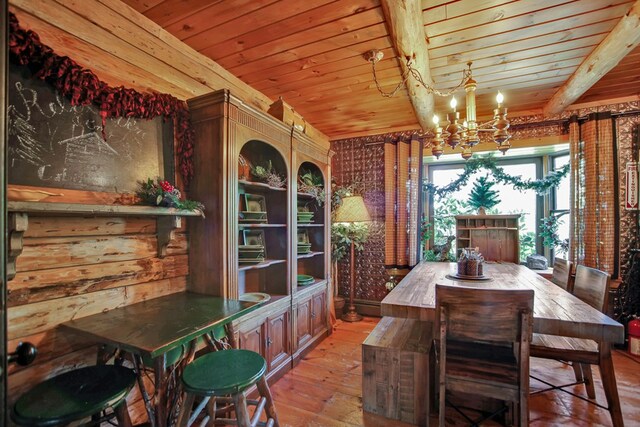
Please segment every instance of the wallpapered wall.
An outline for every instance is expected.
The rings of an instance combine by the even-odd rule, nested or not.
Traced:
[[[625,186],[626,172],[626,163],[632,159],[634,155],[634,138],[638,144],[637,126],[640,126],[640,115],[618,117],[615,119],[617,148],[618,148],[619,204],[619,210],[620,214],[619,225],[620,235],[619,239],[620,259],[620,277],[624,278],[628,268],[629,254],[629,250],[633,248],[638,248],[639,244],[638,239],[639,215],[638,211],[629,211],[625,209],[626,203],[626,190]]]
[[[385,251],[384,246],[385,229],[384,224],[385,199],[384,194],[384,152],[383,145],[385,141],[409,140],[416,131],[393,133],[333,141],[332,148],[336,153],[332,160],[333,178],[338,185],[353,185],[356,192],[363,195],[373,220],[370,227],[371,233],[363,253],[356,255],[356,282],[355,299],[379,301],[388,293],[384,285],[388,278],[384,266]],[[638,246],[638,211],[625,211],[625,164],[633,157],[632,152],[635,125],[640,125],[640,113],[615,118],[618,155],[620,220],[619,258],[621,278],[627,270],[628,250]],[[512,120],[513,145],[517,146],[517,139],[556,135],[566,132],[566,127],[560,123],[575,114],[581,117],[593,112],[609,111],[616,112],[640,112],[640,101],[623,103],[599,106],[586,109],[566,111],[559,115],[551,117],[544,117],[540,115],[519,117]],[[340,263],[338,272],[339,291],[341,295],[349,295],[349,264],[347,260]]]
[[[384,150],[383,143],[375,138],[355,138],[333,142],[331,147],[336,153],[332,161],[332,178],[338,186],[346,186],[353,185],[354,192],[363,196],[369,212],[373,221],[369,226],[370,232],[369,239],[362,253],[356,254],[356,281],[355,298],[364,300],[381,301],[387,293],[384,285],[388,277],[385,272],[384,263],[385,228],[384,157]],[[349,261],[338,263],[338,278],[339,294],[344,295],[349,295],[350,272]]]

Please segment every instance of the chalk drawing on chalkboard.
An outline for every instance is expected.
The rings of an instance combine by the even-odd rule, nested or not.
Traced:
[[[108,118],[104,130],[106,141],[103,137],[102,118],[99,111],[91,105],[73,106],[45,82],[32,78],[27,68],[10,64],[9,105],[7,109],[8,133],[9,183],[36,186],[69,188],[100,191],[135,191],[138,182],[149,177],[164,176],[164,169],[167,164],[165,142],[171,145],[172,127],[164,125],[162,119],[146,120],[129,117]]]

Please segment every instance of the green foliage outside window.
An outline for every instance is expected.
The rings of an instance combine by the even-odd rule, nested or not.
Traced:
[[[561,217],[569,213],[568,211],[563,211],[551,215],[542,219],[540,227],[540,235],[543,239],[543,245],[555,250],[560,254],[566,254],[568,251],[569,243],[568,239],[561,239],[558,234],[558,230],[559,226],[558,221]]]

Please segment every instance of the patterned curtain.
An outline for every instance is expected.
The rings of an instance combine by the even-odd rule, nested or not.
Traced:
[[[596,113],[589,115],[588,120],[580,125],[576,117],[572,117],[570,121],[571,179],[571,227],[570,258],[573,262],[606,271],[613,275],[617,274],[616,257],[618,243],[615,228],[618,206],[616,201],[617,187],[617,169],[612,117],[610,113]]]
[[[384,148],[385,182],[385,266],[390,267],[404,268],[415,266],[418,260],[418,235],[420,167],[421,150],[422,144],[413,136],[410,141],[385,142]]]
[[[570,244],[569,259],[574,263],[582,263],[584,256],[584,241],[583,237],[584,227],[584,165],[582,143],[580,136],[580,128],[577,116],[571,116],[569,124],[570,162],[570,207],[571,211],[570,220]]]

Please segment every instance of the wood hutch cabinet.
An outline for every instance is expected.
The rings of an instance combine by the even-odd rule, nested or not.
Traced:
[[[234,298],[251,293],[265,293],[270,295],[270,300],[248,315],[234,322],[239,346],[262,354],[267,361],[270,378],[285,372],[307,351],[329,333],[327,297],[330,277],[330,207],[307,194],[298,192],[298,183],[301,176],[309,172],[322,179],[329,200],[330,155],[328,141],[316,141],[294,128],[244,103],[225,89],[189,100],[193,126],[196,133],[194,152],[195,175],[188,196],[205,204],[206,219],[189,223],[190,291]],[[252,171],[259,166],[270,170],[287,182],[282,186],[276,182],[259,179]],[[264,245],[264,252],[247,262],[246,245]],[[311,222],[298,222],[298,209],[314,213]],[[312,276],[313,282],[298,287],[297,274]],[[298,241],[307,242],[307,249],[298,251]],[[266,212],[263,217],[255,211]],[[255,222],[250,215],[257,215]]]
[[[506,215],[465,215],[455,216],[456,222],[456,241],[457,255],[459,256],[462,248],[473,247],[478,247],[480,252],[487,261],[497,261],[520,263],[519,222],[520,214],[508,214]]]

